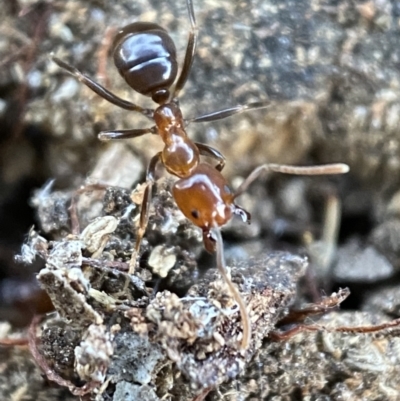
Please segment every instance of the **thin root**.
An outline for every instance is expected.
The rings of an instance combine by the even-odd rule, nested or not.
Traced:
[[[350,326],[342,326],[334,328],[328,328],[322,325],[307,325],[301,324],[285,331],[275,331],[270,333],[269,338],[274,341],[285,341],[300,333],[307,332],[347,333],[348,334],[379,334],[386,336],[399,333],[400,329],[400,318],[391,321],[376,325],[352,327]]]
[[[37,327],[40,317],[36,315],[33,319],[29,329],[28,337],[29,341],[29,347],[32,355],[35,361],[39,367],[44,373],[49,380],[54,382],[61,386],[66,387],[70,390],[72,394],[78,396],[82,396],[90,392],[95,388],[99,386],[100,383],[96,382],[89,382],[84,385],[80,387],[75,386],[71,381],[64,379],[60,376],[51,368],[46,360],[40,353],[38,347],[38,340],[36,336]]]

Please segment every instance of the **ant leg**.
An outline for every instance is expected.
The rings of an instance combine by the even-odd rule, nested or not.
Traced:
[[[271,163],[262,165],[253,170],[250,174],[236,190],[234,195],[234,199],[239,196],[244,192],[245,192],[252,182],[258,178],[263,172],[276,172],[285,174],[298,175],[330,175],[343,174],[349,172],[349,166],[345,164],[341,163],[337,163],[313,166],[309,166],[303,167],[299,166],[283,165],[275,164]]]
[[[259,102],[255,102],[244,105],[240,105],[222,110],[210,113],[202,116],[189,119],[185,120],[187,124],[194,122],[195,123],[209,122],[218,120],[226,118],[246,111],[250,111],[259,109],[263,109],[271,106],[271,101],[261,101]]]
[[[67,71],[74,76],[81,82],[102,98],[115,105],[126,110],[139,112],[152,120],[153,116],[154,110],[150,109],[146,109],[139,106],[130,102],[120,98],[105,88],[101,85],[97,83],[74,67],[61,60],[54,56],[52,56],[52,60],[60,67]]]
[[[222,171],[225,165],[226,160],[224,156],[216,149],[205,144],[199,143],[196,142],[195,144],[198,149],[200,154],[204,156],[207,156],[217,160],[219,162],[218,163],[215,167],[218,171]]]
[[[175,88],[171,98],[174,99],[178,97],[180,92],[183,88],[188,78],[192,65],[196,49],[197,37],[197,29],[194,11],[192,0],[187,0],[187,4],[191,28],[190,32],[183,65],[180,75],[175,86]]]
[[[155,181],[155,172],[156,166],[159,161],[161,157],[161,152],[158,152],[151,160],[148,167],[146,175],[146,182],[147,184],[144,193],[142,202],[140,215],[139,226],[137,233],[134,252],[133,251],[129,265],[129,269],[128,274],[132,274],[135,269],[137,257],[139,253],[140,249],[141,242],[145,233],[147,227],[148,221],[148,214],[150,206],[152,195],[152,188]]]
[[[155,134],[157,133],[157,129],[154,125],[153,127],[140,129],[117,130],[103,131],[98,134],[98,139],[102,141],[116,140],[121,139],[126,139],[139,137],[148,133]]]
[[[230,274],[225,264],[224,251],[223,246],[223,242],[220,230],[217,228],[212,229],[212,234],[214,234],[215,245],[216,247],[217,267],[221,275],[228,286],[231,294],[237,303],[239,307],[242,320],[243,330],[243,336],[241,344],[241,349],[247,349],[250,343],[251,339],[251,325],[246,305],[240,293],[234,283],[231,281]]]

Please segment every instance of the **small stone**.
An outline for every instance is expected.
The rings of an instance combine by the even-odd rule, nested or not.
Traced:
[[[347,282],[372,283],[378,280],[383,280],[393,275],[394,269],[385,256],[379,253],[376,249],[371,246],[366,247],[354,241],[342,247],[338,251],[338,256],[336,265],[334,266],[333,273],[335,279],[340,282]]]
[[[159,245],[154,248],[150,255],[148,262],[149,266],[151,266],[154,273],[158,274],[161,278],[165,278],[168,274],[169,270],[175,265],[176,261],[176,255],[172,252],[174,252],[174,248],[169,247],[169,248],[164,245]]]

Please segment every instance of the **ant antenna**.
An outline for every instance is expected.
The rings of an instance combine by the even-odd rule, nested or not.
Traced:
[[[176,100],[178,97],[180,92],[183,88],[188,78],[193,63],[194,57],[196,50],[198,31],[195,16],[193,4],[192,0],[187,0],[188,11],[191,27],[187,46],[184,61],[180,75],[176,83],[171,99]]]
[[[315,166],[308,166],[302,167],[298,166],[284,165],[270,163],[268,164],[264,164],[254,169],[246,179],[242,183],[235,192],[233,199],[237,198],[239,196],[248,189],[252,182],[256,180],[263,172],[276,172],[285,174],[296,175],[332,175],[343,174],[349,172],[349,167],[347,164],[339,163],[330,164]]]
[[[234,115],[243,113],[243,112],[256,110],[268,108],[272,105],[271,101],[266,100],[264,101],[260,101],[256,102],[248,103],[244,105],[239,105],[229,108],[213,112],[200,116],[188,119],[185,119],[186,126],[192,123],[199,123],[215,121],[227,118]]]

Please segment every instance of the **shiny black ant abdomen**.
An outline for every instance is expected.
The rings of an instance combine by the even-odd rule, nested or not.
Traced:
[[[121,75],[132,89],[139,93],[152,98],[154,102],[161,104],[167,102],[170,94],[169,89],[176,79],[178,68],[175,45],[165,29],[154,23],[136,22],[125,27],[119,31],[114,40],[114,63]]]

